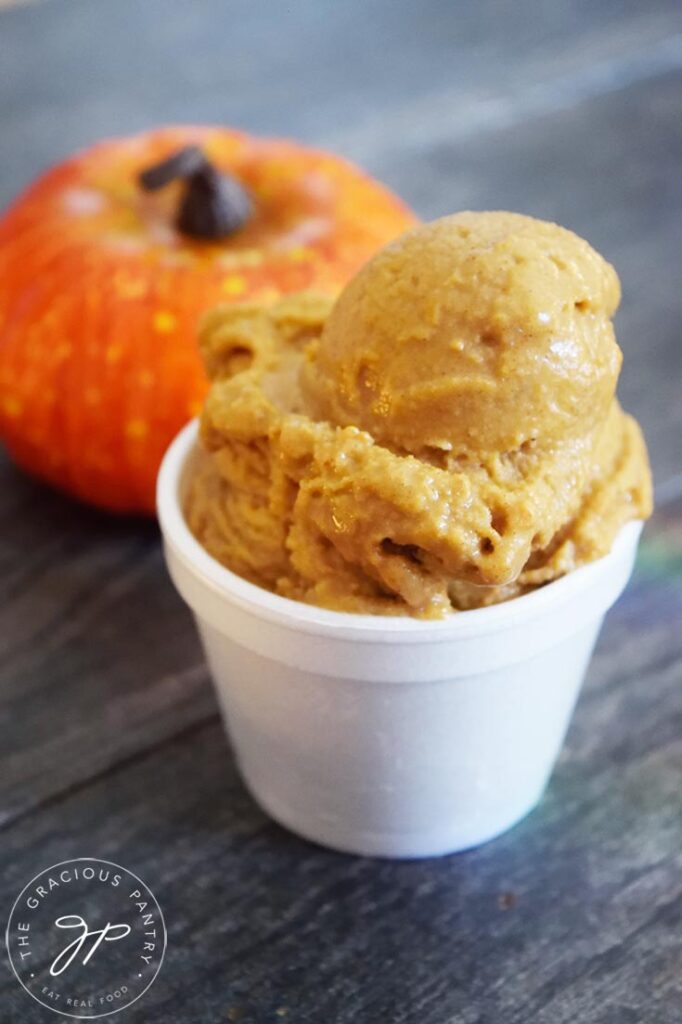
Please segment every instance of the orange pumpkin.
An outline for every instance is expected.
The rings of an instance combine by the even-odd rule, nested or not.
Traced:
[[[195,340],[199,315],[215,301],[270,300],[288,292],[311,288],[334,293],[379,246],[415,222],[412,213],[388,190],[340,158],[283,140],[262,140],[225,128],[171,127],[133,137],[102,142],[52,168],[19,197],[0,222],[0,435],[17,462],[42,478],[90,502],[120,511],[153,511],[155,478],[163,451],[183,423],[198,411],[207,387]],[[216,171],[229,173],[246,188],[252,204],[251,217],[229,237],[218,241],[195,238],[178,229],[178,210],[187,205],[187,181],[174,181],[151,193],[140,186],[140,173],[187,145],[198,146]]]

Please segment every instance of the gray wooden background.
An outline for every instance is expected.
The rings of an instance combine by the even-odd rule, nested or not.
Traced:
[[[0,10],[0,204],[53,160],[92,140],[166,121],[222,121],[262,133],[292,135],[337,149],[385,179],[427,218],[464,208],[508,208],[552,218],[582,233],[618,266],[625,295],[617,325],[625,360],[620,396],[645,425],[656,476],[658,510],[646,534],[635,580],[608,620],[558,769],[541,807],[512,833],[476,851],[435,862],[391,863],[351,858],[316,849],[269,823],[247,796],[236,774],[189,618],[166,578],[154,524],[109,518],[45,490],[2,461],[0,468],[0,915],[4,922],[18,890],[38,871],[63,859],[93,855],[124,864],[153,887],[170,927],[166,964],[151,991],[118,1018],[128,1024],[282,1024],[680,1024],[682,1020],[682,400],[682,128],[682,6],[678,0],[487,0],[465,3],[427,0],[48,0]],[[4,962],[0,972],[0,1022],[58,1020],[23,993]]]

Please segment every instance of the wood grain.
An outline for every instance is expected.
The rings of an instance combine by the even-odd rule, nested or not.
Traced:
[[[31,867],[79,854],[104,856],[125,863],[151,884],[171,923],[167,964],[134,1021],[230,1021],[275,1021],[282,1007],[293,1020],[494,1024],[568,1022],[674,1024],[678,1019],[682,912],[680,821],[682,813],[682,691],[679,672],[682,636],[672,628],[682,615],[682,501],[661,510],[648,534],[633,585],[608,618],[557,772],[539,809],[511,833],[475,851],[433,862],[391,863],[331,854],[296,839],[268,822],[244,791],[217,721],[198,722],[177,738],[128,759],[73,791],[67,790],[3,831],[0,866],[9,893],[19,889]],[[38,1021],[11,979],[2,988],[2,999],[27,1021]]]
[[[49,491],[0,459],[0,873],[3,911],[35,872],[66,857],[99,856],[123,863],[152,885],[170,924],[167,962],[151,991],[121,1019],[148,1024],[308,1022],[340,1024],[679,1024],[682,1018],[682,504],[679,240],[682,234],[682,9],[676,0],[479,3],[301,0],[288,4],[211,0],[52,1],[0,13],[0,119],[4,140],[0,200],[6,202],[40,167],[99,136],[140,129],[159,120],[218,120],[334,146],[383,176],[427,217],[465,207],[510,207],[558,220],[586,235],[616,264],[625,288],[617,332],[626,357],[620,394],[647,429],[660,503],[646,535],[635,580],[607,621],[557,770],[540,808],[514,831],[479,850],[434,862],[393,864],[332,854],[295,839],[268,821],[246,794],[227,746],[191,619],[168,581],[154,524],[106,517]],[[6,970],[0,977],[0,1021],[31,1023],[47,1019]]]

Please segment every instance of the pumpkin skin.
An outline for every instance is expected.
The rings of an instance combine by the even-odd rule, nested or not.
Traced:
[[[131,137],[102,142],[50,169],[16,200],[0,222],[0,435],[14,459],[27,470],[79,498],[115,511],[153,513],[156,473],[165,448],[183,424],[198,412],[208,387],[196,343],[197,321],[206,308],[219,301],[269,300],[307,288],[334,294],[377,249],[416,222],[411,212],[385,188],[341,158],[287,141],[258,139],[234,130],[215,127],[170,127]],[[255,205],[254,216],[237,233],[220,242],[196,241],[181,235],[173,226],[184,183],[173,182],[156,194],[145,193],[138,184],[138,173],[188,144],[198,144],[217,169],[231,174],[248,188]]]

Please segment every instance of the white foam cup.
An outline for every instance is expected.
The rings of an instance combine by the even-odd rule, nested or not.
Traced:
[[[538,803],[555,764],[604,614],[622,592],[631,573],[642,523],[626,524],[605,557],[531,593],[496,606],[457,613],[440,621],[334,612],[283,598],[245,581],[212,558],[192,535],[183,516],[183,485],[197,445],[197,423],[192,422],[178,435],[164,458],[158,481],[158,512],[170,576],[195,616],[230,738],[245,782],[258,803],[277,821],[302,836],[338,850],[387,857],[427,857],[459,851],[483,843],[513,826]]]

